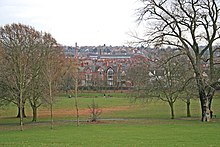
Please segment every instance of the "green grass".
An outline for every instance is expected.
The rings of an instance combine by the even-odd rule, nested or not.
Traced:
[[[200,105],[199,100],[191,100],[191,118],[186,118],[186,105],[183,101],[179,100],[175,103],[175,120],[170,119],[170,110],[167,103],[159,101],[153,101],[144,104],[138,101],[135,103],[131,103],[131,99],[125,98],[126,95],[122,93],[117,93],[108,98],[104,98],[102,94],[92,93],[91,95],[87,94],[80,94],[78,100],[80,109],[87,109],[88,104],[91,104],[93,98],[95,98],[95,102],[102,108],[117,107],[122,107],[126,106],[129,108],[119,111],[103,112],[100,117],[109,119],[114,118],[124,118],[124,120],[103,120],[96,124],[81,122],[78,128],[75,123],[70,121],[75,119],[75,116],[54,116],[54,130],[50,129],[49,117],[39,117],[38,121],[41,123],[31,123],[31,117],[25,118],[24,121],[24,131],[19,131],[18,118],[13,118],[16,116],[17,108],[13,105],[5,106],[0,108],[0,146],[35,146],[82,146],[108,147],[115,146],[123,146],[127,147],[134,146],[166,146],[170,147],[175,146],[197,146],[201,147],[206,146],[220,146],[220,134],[218,130],[220,129],[220,97],[218,93],[213,101],[213,109],[217,117],[210,122],[200,122]],[[59,111],[66,109],[74,109],[74,99],[62,96],[56,99],[56,103],[54,105],[54,110]],[[29,117],[31,115],[31,110],[28,106],[26,111]],[[89,116],[80,116],[80,120],[86,120]],[[48,110],[48,107],[42,106],[39,110]]]
[[[51,130],[47,127],[37,127],[25,130],[23,132],[11,130],[9,131],[1,131],[0,136],[1,139],[0,146],[55,146],[59,147],[70,146],[91,146],[100,147],[129,146],[170,146],[168,147],[177,146],[187,146],[185,147],[193,146],[191,147],[198,146],[202,147],[209,146],[218,146],[220,143],[220,135],[218,131],[216,131],[220,129],[220,125],[217,123],[204,123],[196,122],[190,123],[176,124],[174,122],[170,124],[148,124],[144,125],[136,124],[105,124],[85,125],[81,125],[78,127],[71,125],[58,126],[53,130]]]

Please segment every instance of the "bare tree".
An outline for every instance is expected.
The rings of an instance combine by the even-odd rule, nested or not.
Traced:
[[[37,120],[37,110],[41,105],[44,101],[44,99],[46,91],[46,84],[45,79],[43,74],[43,70],[44,64],[47,62],[44,60],[46,57],[46,48],[45,43],[43,39],[43,35],[45,34],[41,34],[42,39],[41,40],[39,43],[40,44],[40,48],[39,49],[32,52],[31,52],[30,69],[31,75],[33,75],[30,84],[28,88],[28,99],[32,109],[32,121],[36,122]]]
[[[7,97],[8,93],[7,95],[8,89],[7,85],[5,85],[4,80],[4,75],[3,77],[4,73],[4,69],[1,69],[0,72],[0,106],[9,104],[11,102],[9,101],[8,101],[6,97]],[[1,44],[0,45],[0,65],[3,65],[4,63],[4,50]]]
[[[197,91],[196,93],[197,89],[196,84],[194,79],[193,77],[185,80],[188,80],[188,84],[186,84],[182,93],[180,96],[181,100],[186,103],[186,115],[187,117],[191,117],[191,113],[190,108],[192,98],[193,99],[197,99],[199,97]]]
[[[72,98],[72,95],[75,95],[74,100],[76,112],[77,126],[79,126],[79,116],[78,99],[78,88],[79,78],[78,59],[76,58],[67,58],[66,63],[66,72],[64,77],[68,77],[66,78],[71,79],[70,83],[68,84],[71,89],[74,88],[74,93],[72,93],[73,91],[72,89],[70,94]],[[76,43],[76,47],[77,49],[77,45]]]
[[[195,74],[201,106],[202,117],[201,120],[204,121],[209,121],[210,112],[209,107],[209,102],[210,97],[205,87],[211,86],[204,79],[203,75],[204,69],[202,68],[203,62],[203,58],[206,52],[213,51],[214,46],[220,38],[219,33],[220,28],[219,25],[219,0],[141,0],[143,3],[143,7],[139,9],[139,18],[138,18],[140,22],[149,22],[151,26],[147,30],[146,39],[140,41],[144,42],[158,46],[165,45],[169,45],[177,48],[189,58]]]
[[[37,109],[41,104],[44,96],[46,92],[45,83],[44,67],[50,63],[48,59],[51,59],[51,54],[55,52],[59,55],[63,52],[60,49],[58,53],[54,47],[57,45],[55,40],[50,34],[37,31],[33,28],[25,25],[19,24],[12,24],[1,27],[0,34],[0,40],[2,45],[1,52],[1,60],[0,64],[1,68],[0,78],[2,82],[1,83],[1,88],[4,87],[4,96],[1,96],[1,100],[12,102],[17,105],[18,109],[18,117],[20,117],[21,130],[23,130],[23,117],[25,116],[24,111],[24,104],[28,98],[33,111],[33,121],[36,121],[37,117]],[[60,62],[60,58],[53,58]]]
[[[191,64],[190,66],[190,62],[188,61],[186,56],[183,56],[181,62],[184,63],[185,63],[183,67],[185,68],[182,70],[184,74],[184,85],[183,90],[180,94],[180,96],[179,96],[182,101],[186,104],[186,115],[187,117],[191,117],[190,104],[191,106],[191,100],[194,99],[194,100],[199,98],[197,91],[197,87],[195,79],[195,77]]]
[[[183,58],[179,55],[178,58],[173,58],[174,54],[170,51],[164,51],[163,55],[160,55],[160,58],[155,62],[156,66],[155,70],[151,73],[151,78],[150,82],[152,89],[151,87],[151,92],[161,100],[168,103],[168,104],[170,108],[171,115],[171,119],[174,119],[175,114],[174,111],[174,104],[179,97],[181,93],[184,89],[187,84],[188,80],[186,80],[187,71],[188,69]]]
[[[63,74],[64,76],[64,71],[63,69],[65,61],[65,58],[63,50],[57,44],[55,39],[49,34],[45,34],[44,37],[46,49],[46,55],[44,60],[43,75],[46,82],[46,90],[47,90],[46,94],[48,97],[47,99],[46,97],[47,103],[48,103],[50,107],[51,125],[51,129],[53,129],[53,105],[55,96],[56,96],[61,88],[59,87]]]
[[[143,59],[139,58],[129,67],[127,75],[129,80],[131,80],[133,85],[133,89],[131,93],[131,97],[135,99],[133,100],[140,100],[147,101],[150,100],[146,98],[148,94],[149,90],[151,87],[149,85],[150,76],[149,75],[150,70],[149,67],[149,61],[146,61],[146,59]]]
[[[44,98],[46,97],[45,94],[46,92],[45,87],[46,89],[45,85],[45,81],[43,79],[42,74],[39,75],[33,78],[32,82],[31,82],[29,87],[28,90],[28,100],[32,109],[32,121],[35,122],[37,121],[37,111],[40,106],[44,103]]]
[[[23,131],[23,125],[24,109],[24,105],[26,101],[27,97],[27,90],[30,84],[32,79],[35,75],[33,75],[30,71],[31,56],[33,51],[39,48],[40,33],[33,28],[25,25],[19,24],[12,24],[10,25],[6,25],[0,28],[0,40],[3,49],[2,53],[1,72],[1,77],[2,83],[5,87],[7,89],[6,93],[7,93],[3,99],[12,102],[17,105],[18,109],[18,115],[20,118],[20,127]]]
[[[73,65],[73,70],[72,70],[74,77],[75,83],[74,87],[75,85],[75,104],[76,114],[77,122],[77,126],[79,126],[79,113],[78,98],[78,90],[79,76],[79,63],[78,56],[76,53],[75,60],[75,65]],[[77,42],[76,44],[75,42],[75,46],[78,51],[78,49]]]
[[[88,106],[90,113],[90,117],[89,118],[90,122],[96,122],[99,116],[101,115],[102,111],[102,110],[95,101],[94,97],[93,100],[91,104],[89,105]]]

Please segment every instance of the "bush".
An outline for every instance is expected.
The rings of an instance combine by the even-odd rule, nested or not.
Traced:
[[[98,104],[95,103],[95,99],[93,97],[93,100],[91,104],[89,105],[88,106],[88,107],[90,111],[90,115],[89,120],[91,122],[96,122],[98,118],[101,114],[102,113],[102,109],[100,108],[99,108]]]

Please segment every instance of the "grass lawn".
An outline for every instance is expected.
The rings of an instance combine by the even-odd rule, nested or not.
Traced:
[[[170,118],[170,111],[168,106],[166,103],[159,101],[154,101],[144,104],[140,102],[131,103],[129,99],[122,97],[122,93],[118,98],[116,93],[109,98],[105,98],[101,95],[92,93],[92,95],[85,94],[79,97],[79,107],[82,112],[87,109],[88,104],[91,104],[93,98],[103,110],[101,117],[105,120],[101,120],[97,123],[88,123],[84,121],[88,118],[88,114],[81,113],[80,118],[83,122],[77,128],[76,124],[71,120],[75,120],[74,111],[74,98],[59,97],[54,105],[55,116],[54,117],[54,130],[50,129],[49,116],[44,113],[48,111],[48,107],[40,107],[39,114],[38,123],[31,123],[31,117],[25,118],[24,131],[19,131],[19,119],[15,118],[16,112],[16,107],[11,105],[0,108],[0,146],[22,146],[60,146],[90,146],[94,147],[123,146],[127,147],[134,146],[166,146],[170,147],[175,146],[197,146],[201,147],[210,146],[220,146],[220,118],[220,98],[218,94],[213,101],[213,109],[217,117],[210,122],[200,122],[200,105],[198,100],[192,100],[191,105],[192,118],[186,118],[186,108],[185,103],[179,100],[175,104],[175,114],[176,118],[172,120]],[[31,114],[31,109],[27,106],[26,112],[29,117]],[[74,114],[66,113],[72,109],[73,113]],[[107,120],[105,119],[117,119],[115,120]],[[63,112],[61,114],[57,112]]]
[[[187,123],[181,122],[176,123],[176,122],[169,121],[169,123],[164,123],[148,124],[146,121],[146,124],[131,124],[127,123],[123,124],[121,123],[113,124],[82,124],[78,127],[68,124],[60,126],[56,126],[53,131],[48,128],[50,127],[41,126],[29,128],[22,132],[13,130],[2,130],[0,134],[1,141],[0,146],[55,146],[59,147],[66,146],[101,146],[105,147],[110,146],[150,146],[166,146],[170,147],[175,146],[187,146],[185,147],[193,146],[191,147],[200,146],[198,147],[216,146],[216,147],[220,145],[220,135],[219,131],[220,127],[219,123],[207,123],[195,122]]]

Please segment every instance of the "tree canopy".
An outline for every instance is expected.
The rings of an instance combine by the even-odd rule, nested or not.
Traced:
[[[58,63],[63,56],[60,55],[64,52],[60,49],[58,53],[58,45],[55,39],[48,33],[37,31],[33,27],[21,24],[12,24],[6,25],[0,28],[0,42],[1,46],[0,59],[0,66],[1,70],[0,73],[0,77],[1,85],[0,83],[1,96],[1,100],[12,102],[17,105],[18,109],[18,115],[20,118],[21,131],[23,128],[23,122],[22,120],[25,115],[24,112],[24,107],[27,99],[28,99],[33,109],[33,114],[36,113],[36,109],[40,106],[42,97],[45,97],[46,90],[46,84],[47,83],[43,82],[49,78],[43,73],[49,72],[48,65],[53,57]],[[60,66],[53,66],[54,70],[61,70],[56,68]],[[36,121],[36,118],[33,118],[33,121]],[[62,57],[57,58],[56,57]]]
[[[145,38],[140,40],[140,42],[143,42],[149,45],[153,45],[156,47],[167,46],[171,46],[178,49],[183,54],[187,56],[191,64],[195,74],[197,86],[201,104],[202,116],[202,121],[209,120],[209,115],[210,115],[208,107],[209,103],[209,92],[207,92],[207,87],[210,87],[210,83],[206,82],[203,76],[205,70],[202,66],[207,64],[210,68],[210,75],[212,74],[213,60],[214,53],[218,48],[216,47],[219,42],[220,38],[220,33],[219,10],[219,0],[139,0],[143,3],[143,7],[138,10],[138,21],[141,23],[147,23],[146,34]],[[208,53],[207,61],[205,63],[204,59]]]

